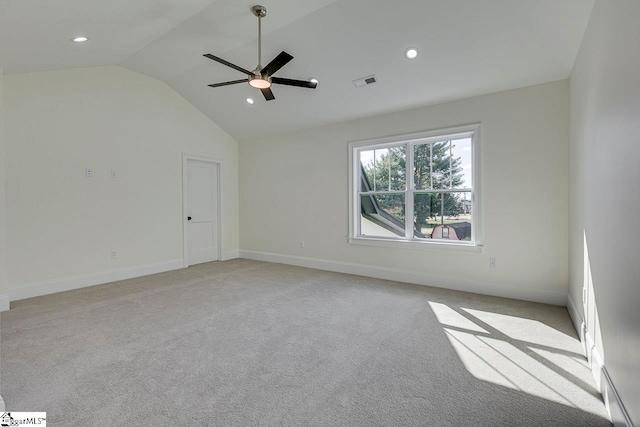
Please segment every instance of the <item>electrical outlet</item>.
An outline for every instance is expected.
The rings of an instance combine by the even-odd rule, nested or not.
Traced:
[[[304,241],[300,241],[300,248],[305,248],[305,243]]]
[[[489,267],[492,268],[497,268],[497,262],[496,258],[490,258],[490,260]]]
[[[111,178],[117,178],[117,174],[116,170],[111,170]]]
[[[93,176],[93,172],[92,168],[85,168],[85,176],[87,177],[91,177]]]
[[[111,250],[111,259],[115,260],[116,258],[117,260],[117,251],[113,250],[112,252]]]

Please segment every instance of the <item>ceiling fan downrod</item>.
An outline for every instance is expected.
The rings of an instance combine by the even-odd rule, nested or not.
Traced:
[[[266,16],[267,12],[266,7],[260,5],[256,5],[251,8],[253,13],[258,19],[258,65],[256,69],[257,73],[261,72],[262,68],[261,57],[261,19]]]

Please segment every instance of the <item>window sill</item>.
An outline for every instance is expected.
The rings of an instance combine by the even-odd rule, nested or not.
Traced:
[[[469,243],[434,242],[428,241],[396,240],[380,238],[358,237],[351,237],[347,239],[349,244],[367,246],[394,248],[421,250],[445,250],[481,253],[483,249],[482,245]]]

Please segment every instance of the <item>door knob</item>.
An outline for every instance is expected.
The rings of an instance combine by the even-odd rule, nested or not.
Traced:
[[[191,216],[188,216],[187,220],[189,221],[193,218]]]

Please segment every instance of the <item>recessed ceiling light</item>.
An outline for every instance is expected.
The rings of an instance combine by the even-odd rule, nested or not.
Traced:
[[[72,39],[70,40],[76,43],[80,43],[85,42],[89,40],[88,38],[83,36],[79,36]]]
[[[254,103],[254,100],[251,98],[246,98],[246,102],[251,105],[255,104]]]
[[[418,53],[417,49],[412,47],[410,47],[406,49],[404,53],[406,58],[410,59],[414,59],[417,57]]]

